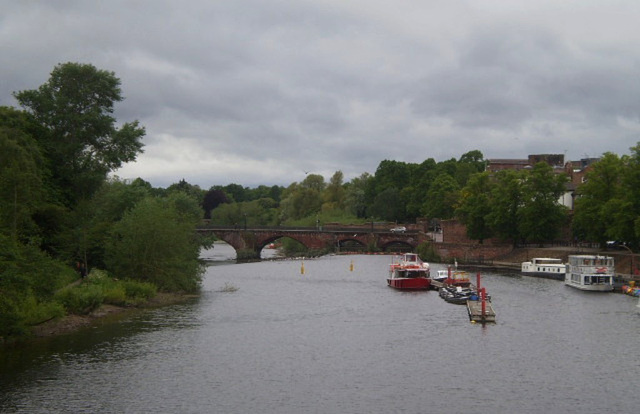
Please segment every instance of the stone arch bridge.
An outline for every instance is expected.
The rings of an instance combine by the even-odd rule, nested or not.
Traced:
[[[425,233],[416,231],[408,231],[404,233],[394,233],[388,230],[373,229],[364,227],[354,228],[276,227],[259,227],[241,228],[230,226],[209,226],[198,228],[197,232],[201,234],[214,234],[220,239],[225,241],[235,249],[239,256],[246,260],[259,259],[262,248],[281,238],[286,237],[296,240],[309,249],[316,250],[322,250],[327,249],[340,251],[346,245],[358,245],[365,249],[371,246],[383,251],[393,248],[404,248],[412,251],[421,243],[430,240]]]

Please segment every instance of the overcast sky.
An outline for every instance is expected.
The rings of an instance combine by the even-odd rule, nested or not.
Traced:
[[[61,1],[0,0],[0,105],[18,106],[11,92],[36,88],[47,81],[55,64],[67,62],[90,63],[101,69],[112,71],[121,79],[124,101],[117,104],[115,115],[119,122],[139,120],[146,129],[144,154],[115,173],[122,178],[142,178],[160,188],[184,179],[203,188],[234,183],[249,187],[300,182],[308,171],[329,178],[340,169],[347,181],[366,172],[373,174],[383,159],[419,163],[431,157],[440,162],[479,149],[486,158],[525,158],[530,154],[565,154],[566,160],[600,156],[608,151],[623,155],[640,140],[640,1],[540,0],[419,0],[339,0]]]

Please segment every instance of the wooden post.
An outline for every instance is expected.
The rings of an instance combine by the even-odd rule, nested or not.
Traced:
[[[481,316],[483,320],[485,319],[486,311],[486,292],[484,287],[480,289],[482,305],[481,308]]]

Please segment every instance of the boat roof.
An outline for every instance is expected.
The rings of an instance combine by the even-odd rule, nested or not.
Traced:
[[[567,257],[571,258],[590,259],[613,259],[613,257],[612,256],[600,255],[570,255]]]
[[[533,258],[532,261],[547,261],[558,262],[562,262],[562,259],[556,258]]]

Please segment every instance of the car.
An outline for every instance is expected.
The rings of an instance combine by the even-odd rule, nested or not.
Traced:
[[[393,233],[404,233],[406,231],[406,227],[402,226],[398,226],[400,227],[395,227],[389,230]]]

